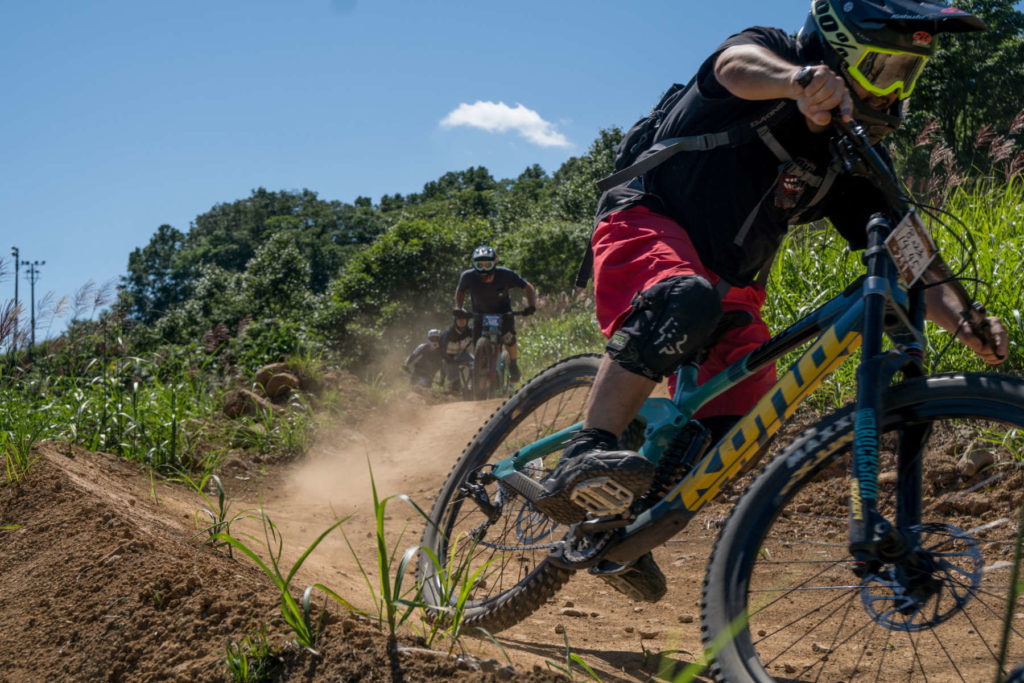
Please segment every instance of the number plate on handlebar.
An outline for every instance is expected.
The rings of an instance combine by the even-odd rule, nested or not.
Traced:
[[[885,240],[885,245],[900,274],[900,279],[909,286],[917,282],[939,252],[934,240],[916,212],[910,211]]]
[[[501,326],[501,315],[488,314],[483,316],[483,323],[485,327],[496,327],[496,328]]]

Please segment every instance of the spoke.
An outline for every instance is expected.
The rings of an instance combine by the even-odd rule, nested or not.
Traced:
[[[929,629],[931,635],[942,650],[946,658],[961,680],[966,683],[964,676],[956,662],[950,654],[943,642],[939,637],[936,629]],[[922,637],[924,635],[922,631]]]
[[[842,631],[848,617],[855,602],[854,600],[848,600],[847,604],[839,624],[835,631],[833,638],[828,647],[829,653],[835,650],[840,643],[837,643],[838,636]],[[819,680],[826,670],[827,657],[822,657],[819,661],[821,664],[821,668],[815,680]],[[814,666],[813,664],[807,667],[804,671],[810,671]],[[850,640],[856,634],[856,630],[850,637],[843,641]]]
[[[857,596],[852,595],[840,595],[826,603],[814,609],[796,617],[791,621],[784,624],[774,631],[766,635],[757,642],[763,642],[780,633],[787,630],[796,623],[800,622],[811,614],[815,614],[820,612],[825,608],[830,606],[834,603],[839,603],[832,611],[827,613],[811,628],[807,630],[793,642],[771,659],[768,663],[777,659],[813,632],[815,628],[823,623],[844,606],[843,599],[852,600]]]
[[[799,584],[795,586],[786,588],[785,592],[756,610],[751,612],[751,617],[772,606],[785,597],[790,593],[795,592],[799,588],[805,585],[825,573],[829,568],[837,566],[845,561],[836,561],[824,568],[819,572],[808,577]],[[752,590],[748,589],[748,593],[757,592],[771,592],[770,589],[762,589]],[[755,572],[760,571],[755,568]]]

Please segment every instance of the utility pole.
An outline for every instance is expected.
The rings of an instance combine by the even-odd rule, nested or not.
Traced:
[[[11,245],[11,251],[14,261],[14,283],[15,287],[14,294],[14,313],[13,334],[11,341],[10,348],[12,352],[17,350],[18,335],[19,307],[18,283],[20,271],[20,251],[18,247]]]
[[[38,267],[45,264],[45,260],[41,261],[29,261],[25,260],[20,263],[29,267],[25,270],[29,274],[31,304],[30,308],[31,340],[31,345],[29,349],[29,357],[31,358],[32,352],[35,345],[35,305],[34,286],[40,276]]]

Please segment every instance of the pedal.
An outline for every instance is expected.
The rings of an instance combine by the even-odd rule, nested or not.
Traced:
[[[630,565],[624,565],[608,560],[602,560],[589,569],[588,573],[595,576],[611,576],[623,573],[630,569]]]
[[[608,476],[590,479],[577,485],[570,496],[570,500],[580,507],[597,517],[607,517],[620,515],[628,510],[634,499],[634,493]]]

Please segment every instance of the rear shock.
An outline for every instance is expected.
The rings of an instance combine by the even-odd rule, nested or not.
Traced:
[[[658,502],[680,481],[688,474],[710,446],[711,432],[697,420],[691,420],[676,433],[658,461],[652,485],[638,503],[638,510],[646,510]]]

